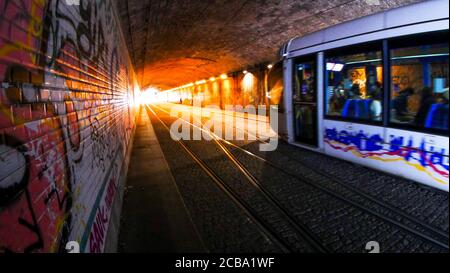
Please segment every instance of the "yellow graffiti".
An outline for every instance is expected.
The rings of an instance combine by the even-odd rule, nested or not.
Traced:
[[[42,24],[43,19],[42,16],[39,16],[38,11],[42,11],[45,6],[46,0],[37,0],[32,2],[30,14],[30,21],[28,25],[27,34],[27,38],[25,43],[21,41],[15,41],[15,43],[10,43],[3,46],[0,50],[0,57],[6,56],[14,52],[19,52],[24,48],[34,48],[32,43],[34,38],[40,38],[42,34],[43,29]],[[30,53],[30,57],[33,64],[36,64],[37,56],[40,53]]]
[[[69,215],[69,213],[64,213],[66,214],[61,217],[60,217],[56,220],[55,231],[56,236],[54,236],[54,238],[50,247],[50,251],[49,252],[53,253],[58,251],[58,247],[60,242],[60,239],[58,235],[59,233],[60,235],[65,222],[67,219]]]
[[[40,10],[42,12],[45,5],[45,0],[38,0],[36,1],[32,1],[31,11],[30,18],[31,16],[31,21],[28,28],[27,39],[28,45],[32,46],[32,40],[34,34],[34,37],[41,37],[43,29],[42,22],[43,20],[42,15],[40,16],[36,13]],[[30,55],[33,64],[36,64],[37,54],[34,54],[30,53]]]
[[[402,161],[408,165],[416,169],[421,172],[424,172],[434,180],[439,183],[445,185],[449,183],[445,181],[434,176],[431,172],[421,165],[419,164],[415,164],[407,161],[400,157],[398,158],[393,158],[389,159],[376,156],[365,156],[366,159],[367,158],[379,161],[386,162],[391,162]],[[357,157],[362,158],[364,157],[364,155],[360,152],[356,150],[352,150],[351,153]],[[336,145],[339,145],[340,143],[333,141],[329,141]]]

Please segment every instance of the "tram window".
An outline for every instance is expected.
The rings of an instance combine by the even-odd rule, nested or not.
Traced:
[[[294,82],[294,86],[293,99],[294,103],[297,102],[301,102],[316,103],[316,64],[315,60],[303,60],[299,59],[295,65]]]
[[[317,146],[317,79],[316,74],[317,68],[316,55],[309,55],[311,56],[306,56],[296,59],[294,63],[294,81],[292,98],[293,102],[295,141],[313,146]]]
[[[345,119],[378,122],[382,122],[383,104],[383,79],[382,56],[381,46],[371,46],[369,47],[359,46],[352,49],[347,49],[340,54],[326,53],[326,81],[327,85],[326,90],[326,114],[330,117],[340,117]]]
[[[448,130],[449,100],[449,76],[448,72],[449,60],[449,46],[448,42],[429,43],[429,39],[410,39],[410,41],[427,41],[428,44],[410,45],[404,43],[400,46],[393,45],[390,50],[391,80],[390,122],[397,124],[404,124],[424,129],[429,129]],[[447,37],[443,36],[448,40],[448,32]]]

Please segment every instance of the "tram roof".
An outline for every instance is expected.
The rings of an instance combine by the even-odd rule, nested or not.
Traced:
[[[447,28],[448,30],[449,7],[449,0],[433,0],[418,3],[378,13],[353,20],[329,27],[319,31],[308,34],[304,36],[292,39],[286,46],[286,53],[347,38],[358,36],[384,30],[397,28],[403,26],[413,25],[428,22],[443,20],[447,19]]]

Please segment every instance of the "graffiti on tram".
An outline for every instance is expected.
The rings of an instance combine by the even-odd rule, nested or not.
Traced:
[[[358,132],[350,132],[346,130],[339,131],[335,128],[325,130],[325,143],[333,149],[346,153],[350,153],[359,158],[364,158],[381,161],[386,163],[391,162],[402,161],[418,170],[426,173],[436,181],[443,184],[448,184],[448,177],[449,163],[445,148],[436,148],[436,146],[427,142],[423,136],[418,142],[412,135],[408,136],[401,136],[390,134],[388,143],[384,142],[383,138],[378,134],[373,134],[367,133],[361,130]]]

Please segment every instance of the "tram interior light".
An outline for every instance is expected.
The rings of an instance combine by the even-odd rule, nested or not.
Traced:
[[[332,71],[339,72],[343,70],[344,66],[344,64],[334,63],[330,63],[330,62],[326,64],[326,68],[328,71]]]
[[[343,64],[335,64],[334,69],[333,67],[333,71],[337,71],[338,72],[343,71],[341,70],[345,67],[344,66]]]

